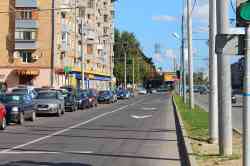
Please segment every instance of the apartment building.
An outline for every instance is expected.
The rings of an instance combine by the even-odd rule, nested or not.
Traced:
[[[50,86],[59,87],[65,85],[72,85],[79,88],[83,83],[86,88],[107,89],[111,85],[113,73],[113,33],[114,29],[113,24],[113,18],[114,12],[113,1],[109,0],[5,0],[0,2],[0,11],[8,11],[0,15],[0,19],[4,22],[0,29],[0,82],[6,82],[9,88],[21,84],[28,84],[38,86]],[[84,83],[82,80],[82,71],[84,71]]]

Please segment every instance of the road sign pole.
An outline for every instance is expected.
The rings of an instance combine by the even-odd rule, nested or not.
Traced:
[[[217,29],[216,22],[216,0],[209,0],[209,82],[210,86],[209,101],[209,132],[210,142],[213,143],[217,143],[218,141],[218,91],[217,82],[218,84],[217,75],[217,57],[215,53],[215,45],[216,27]]]
[[[218,73],[219,103],[219,144],[220,154],[226,156],[232,155],[232,127],[231,106],[231,81],[230,56],[225,55],[224,56],[222,52],[218,54]],[[229,8],[228,0],[217,0],[217,8],[217,23],[218,27],[217,30],[218,34],[227,34],[228,32],[229,25],[228,18],[228,6]]]
[[[245,41],[246,45],[245,66],[244,87],[243,109],[243,166],[249,166],[250,164],[250,152],[249,154],[250,146],[250,131],[249,133],[250,125],[250,26],[247,26],[245,32],[246,30],[246,37]]]

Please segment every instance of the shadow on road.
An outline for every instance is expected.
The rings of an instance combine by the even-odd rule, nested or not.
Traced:
[[[81,163],[74,163],[62,162],[64,163],[58,162],[59,163],[52,162],[54,163],[50,162],[40,162],[32,161],[24,160],[22,161],[15,161],[7,163],[3,165],[0,165],[1,166],[90,166],[92,165]]]

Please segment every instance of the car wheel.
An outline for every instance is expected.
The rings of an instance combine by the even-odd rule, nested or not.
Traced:
[[[6,128],[7,124],[6,118],[4,116],[0,125],[0,129],[3,130]]]
[[[34,112],[36,111],[32,112],[32,115],[30,120],[33,122],[36,120],[36,112]]]
[[[20,113],[19,116],[18,124],[22,125],[24,122],[24,113]]]

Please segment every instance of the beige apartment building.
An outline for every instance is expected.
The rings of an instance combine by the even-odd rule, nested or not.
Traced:
[[[6,13],[1,13],[0,18],[3,22],[0,28],[0,82],[7,83],[8,87],[12,87],[21,84],[28,84],[38,86],[50,86],[59,87],[65,85],[71,85],[79,88],[83,83],[86,88],[106,89],[110,87],[113,79],[113,34],[114,30],[113,21],[114,10],[113,1],[109,0],[5,0],[0,2],[0,11],[6,11]],[[84,71],[84,83],[82,80],[83,76],[81,71]]]

